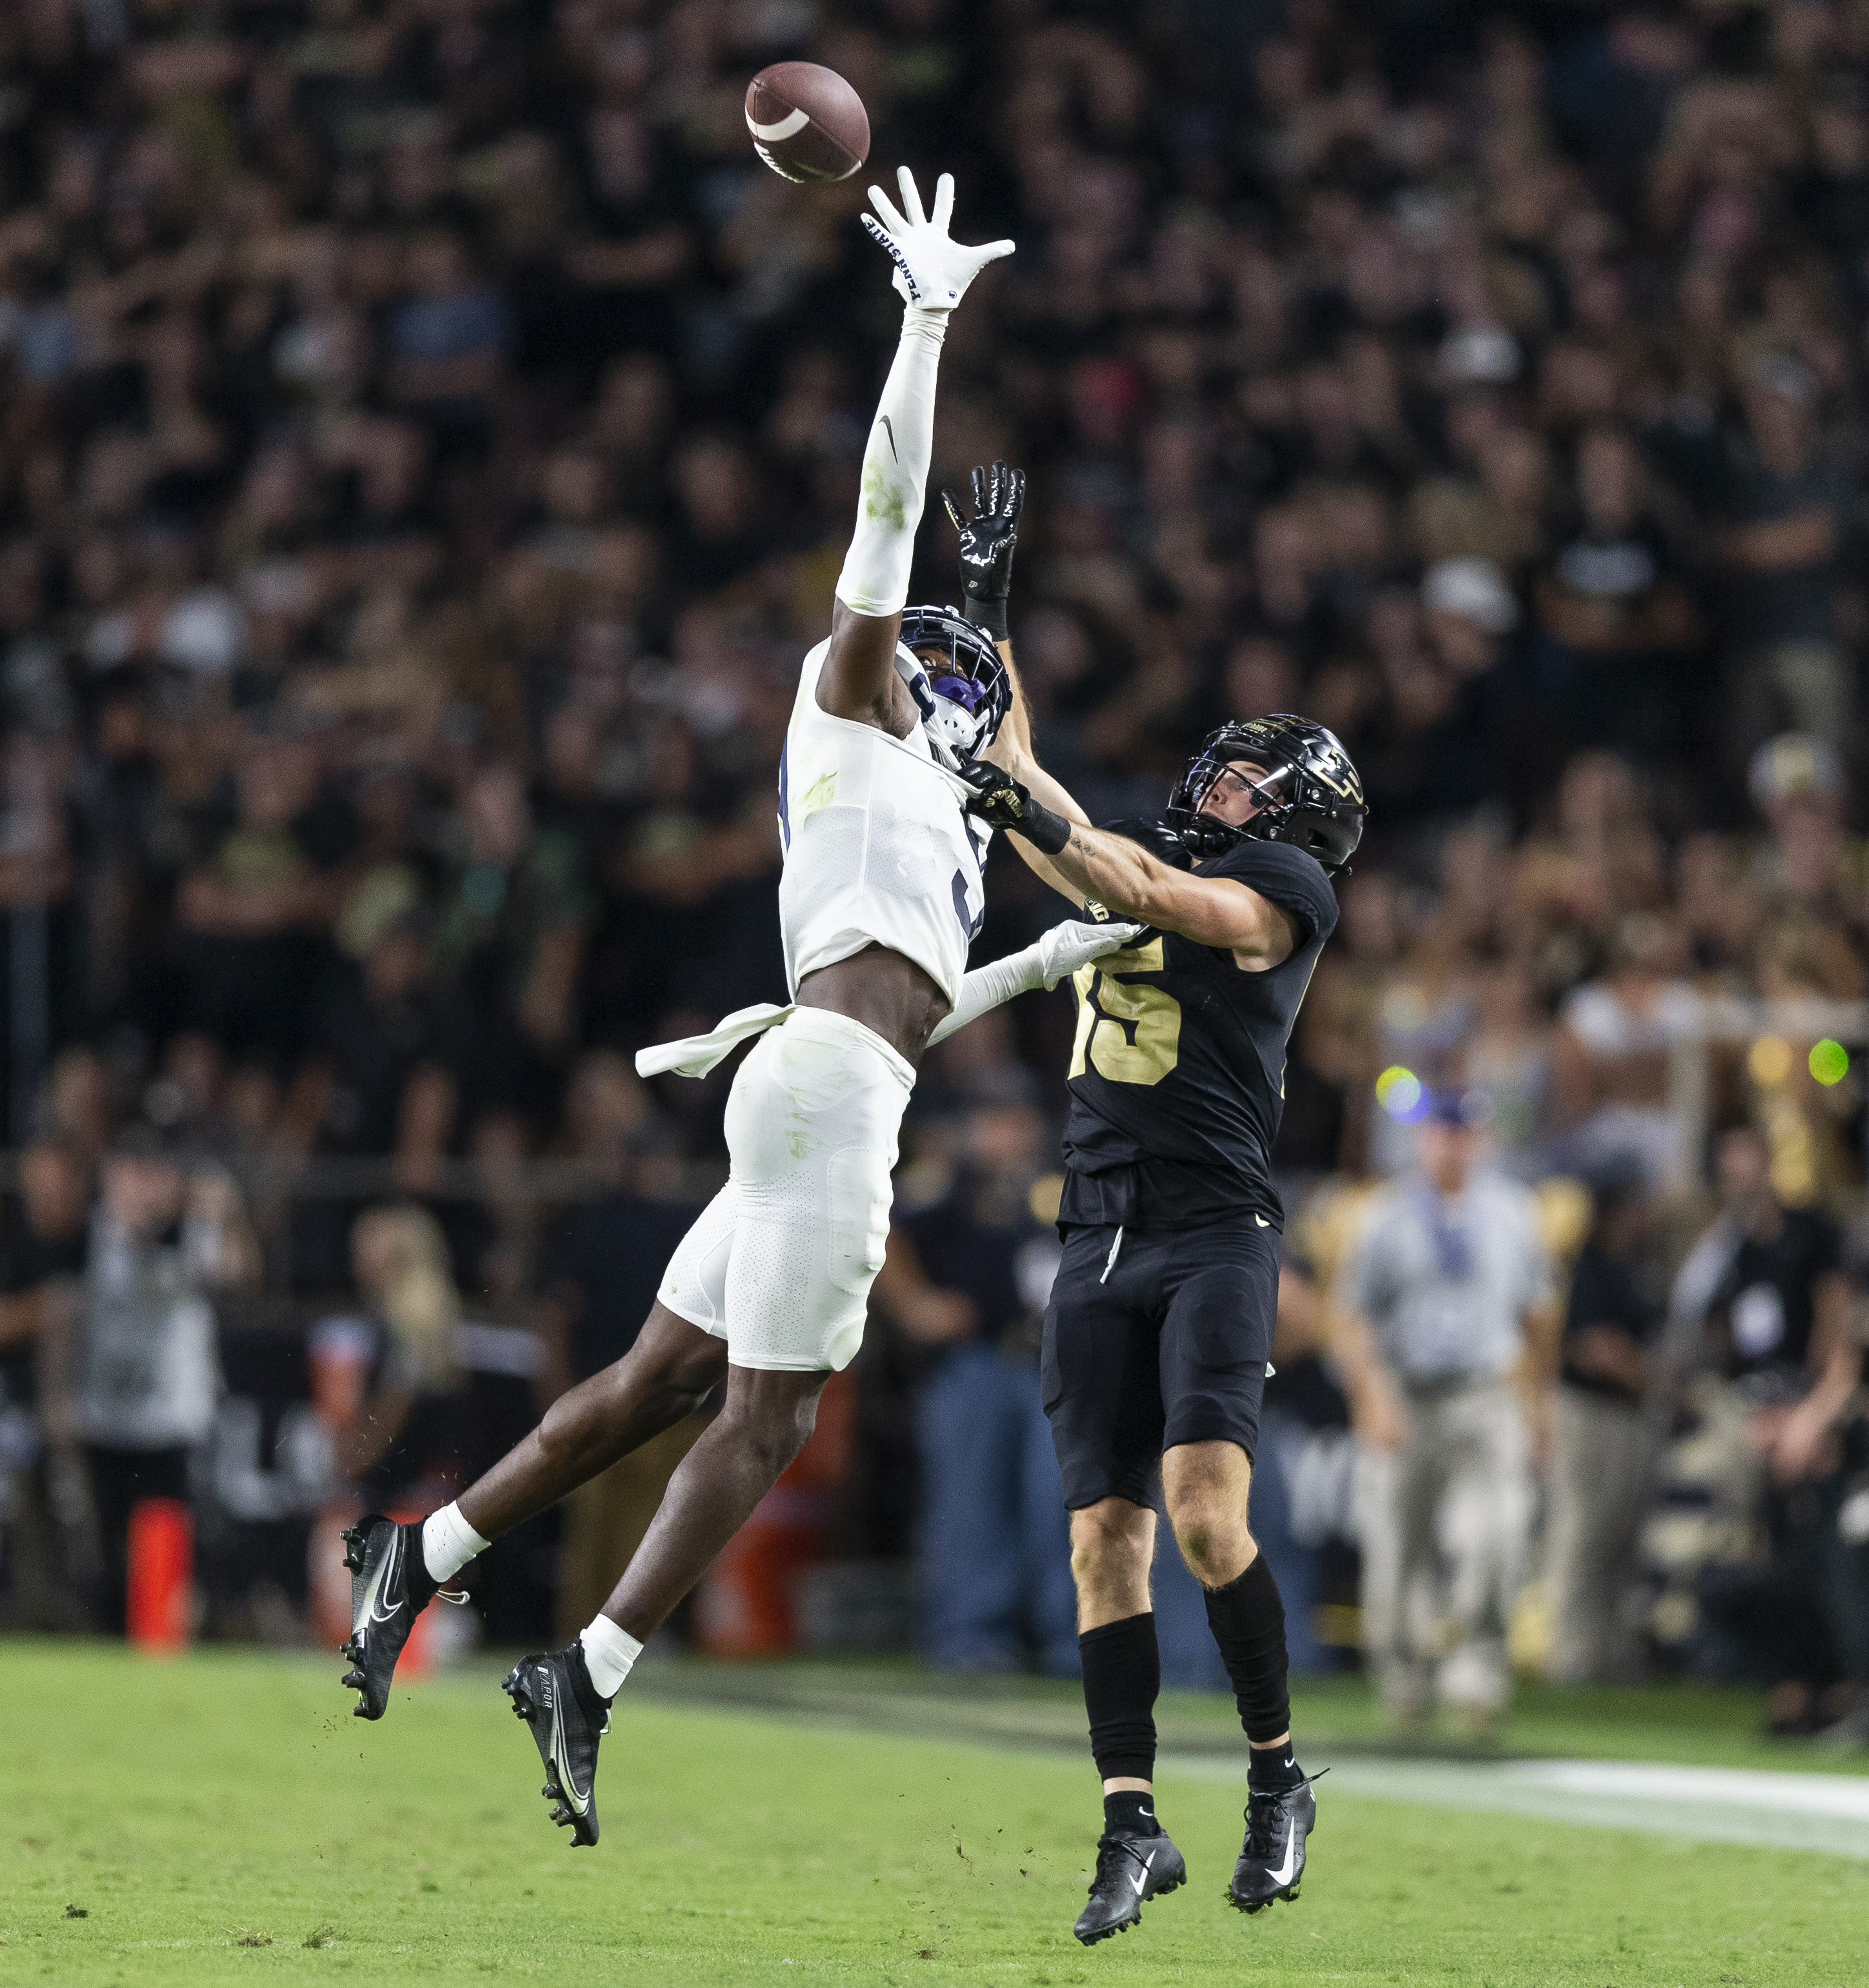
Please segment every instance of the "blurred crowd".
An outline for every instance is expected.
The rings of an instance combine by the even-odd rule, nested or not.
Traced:
[[[618,1354],[638,1318],[649,1263],[720,1165],[722,1079],[635,1080],[628,1053],[779,989],[772,783],[800,656],[825,626],[896,300],[856,220],[868,175],[797,189],[753,154],[741,98],[764,63],[808,54],[840,70],[868,108],[876,167],[952,168],[970,238],[1013,237],[1018,252],[983,278],[950,336],[937,421],[936,485],[1009,459],[1030,478],[1011,624],[1042,755],[1099,820],[1153,810],[1201,732],[1220,718],[1296,708],[1335,727],[1361,768],[1372,808],[1287,1077],[1289,1363],[1276,1384],[1255,1509],[1288,1550],[1295,1623],[1345,1620],[1341,1547],[1370,1543],[1354,1451],[1403,1459],[1468,1368],[1532,1390],[1473,1606],[1566,1674],[1620,1672],[1661,1635],[1684,1660],[1781,1686],[1782,1716],[1815,1726],[1869,1684],[1860,1550],[1860,1212],[1865,1113],[1864,306],[1869,301],[1869,20],[1844,0],[1525,5],[1162,0],[24,0],[0,12],[0,1007],[5,1117],[22,1151],[5,1256],[5,1381],[14,1477],[58,1511],[117,1512],[114,1449],[169,1457],[142,1487],[178,1486],[215,1422],[213,1318],[245,1292],[321,1308],[323,1463],[387,1497],[448,1481],[421,1403],[462,1386],[469,1320],[531,1334],[530,1359],[480,1347],[544,1395]],[[1064,996],[979,1023],[929,1060],[889,1270],[835,1469],[832,1544],[847,1560],[898,1558],[919,1539],[926,1594],[966,1591],[930,1645],[957,1665],[1069,1662],[1031,1352],[1071,1023]],[[1433,1274],[1465,1290],[1466,1191],[1417,1168],[1417,1145],[1472,1141],[1489,1192],[1536,1193],[1499,1344],[1410,1374],[1414,1303],[1363,1271],[1358,1226],[1416,1209]],[[1023,944],[1060,908],[996,859],[983,955]],[[916,591],[953,592],[951,543],[931,506]],[[358,1404],[394,1396],[401,1435],[374,1456]],[[1544,1540],[1542,1633],[1522,1592],[1523,1540]],[[1398,1708],[1427,1688],[1398,1642]]]

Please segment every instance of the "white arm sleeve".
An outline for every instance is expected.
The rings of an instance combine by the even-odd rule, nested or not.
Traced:
[[[856,528],[836,587],[836,597],[856,613],[879,619],[899,612],[906,603],[914,545],[932,454],[932,432],[940,353],[946,330],[948,312],[910,306],[905,313],[900,343],[885,384],[865,451]]]
[[[1067,920],[1051,928],[1031,946],[970,972],[964,975],[955,1006],[929,1034],[930,1047],[982,1014],[1021,992],[1041,987],[1048,989],[1090,963],[1126,945],[1139,935],[1143,927],[1125,921],[1098,924]]]
[[[1020,993],[1040,986],[1043,972],[1041,945],[1036,944],[967,972],[963,977],[953,1009],[934,1028],[927,1041],[930,1048],[984,1014]]]

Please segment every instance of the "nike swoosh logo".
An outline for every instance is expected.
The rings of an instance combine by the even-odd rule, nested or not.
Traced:
[[[587,1813],[588,1797],[578,1791],[564,1746],[560,1703],[558,1694],[554,1691],[553,1703],[553,1721],[550,1740],[551,1756],[568,1804],[580,1817]]]
[[[1283,1864],[1280,1868],[1271,1871],[1270,1878],[1274,1884],[1281,1885],[1288,1883],[1292,1877],[1295,1865],[1296,1849],[1296,1827],[1295,1817],[1288,1826],[1288,1842]]]
[[[891,418],[885,414],[879,417],[880,424],[883,426],[890,443],[892,456],[899,462],[899,456],[894,440]]]
[[[391,1584],[399,1564],[403,1547],[403,1536],[399,1526],[394,1533],[389,1549],[375,1572],[366,1594],[359,1628],[371,1623],[385,1623],[392,1620],[397,1610],[393,1606],[386,1611],[381,1606],[381,1591]]]
[[[1269,1229],[1271,1226],[1263,1215],[1254,1215],[1254,1220],[1258,1226],[1263,1229]]]
[[[1152,1851],[1143,1860],[1143,1868],[1141,1874],[1133,1878],[1131,1881],[1136,1895],[1139,1898],[1143,1895],[1152,1865],[1153,1854]]]

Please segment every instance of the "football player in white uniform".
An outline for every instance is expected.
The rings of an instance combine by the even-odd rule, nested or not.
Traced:
[[[720,1410],[673,1475],[658,1514],[601,1615],[564,1651],[523,1658],[504,1685],[539,1744],[557,1820],[583,1845],[598,1841],[594,1767],[610,1703],[642,1647],[753,1510],[810,1435],[824,1382],[855,1353],[887,1235],[898,1131],[920,1056],[929,1043],[1021,989],[1053,983],[1132,937],[1135,928],[1064,924],[1022,953],[967,974],[967,955],[984,911],[981,865],[990,830],[966,812],[976,793],[962,773],[1016,710],[1016,691],[1003,642],[1004,598],[1023,484],[1014,472],[976,473],[977,518],[961,519],[966,612],[904,608],[931,449],[937,364],[950,316],[978,272],[1014,245],[960,245],[948,235],[954,184],[943,174],[929,214],[904,168],[900,212],[877,188],[864,225],[892,257],[906,306],[900,340],[866,447],[857,526],[838,583],[830,637],[806,656],[780,769],[781,925],[791,1002],[742,1010],[708,1035],[642,1053],[638,1068],[702,1075],[750,1036],[760,1037],[736,1073],[725,1116],[731,1178],[678,1248],[638,1342],[623,1361],[561,1397],[536,1430],[452,1504],[415,1525],[372,1516],[347,1535],[354,1589],[349,1685],[365,1718],[381,1716],[397,1657],[419,1611],[486,1544],[694,1410],[724,1380]]]

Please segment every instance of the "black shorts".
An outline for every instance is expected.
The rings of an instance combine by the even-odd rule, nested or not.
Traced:
[[[1164,1449],[1199,1441],[1231,1440],[1254,1454],[1277,1307],[1281,1236],[1248,1217],[1243,1225],[1151,1233],[1124,1232],[1113,1265],[1109,1256],[1119,1232],[1111,1227],[1070,1229],[1045,1320],[1041,1381],[1068,1508],[1077,1510],[1112,1495],[1141,1505],[1153,1503],[1156,1471]]]

